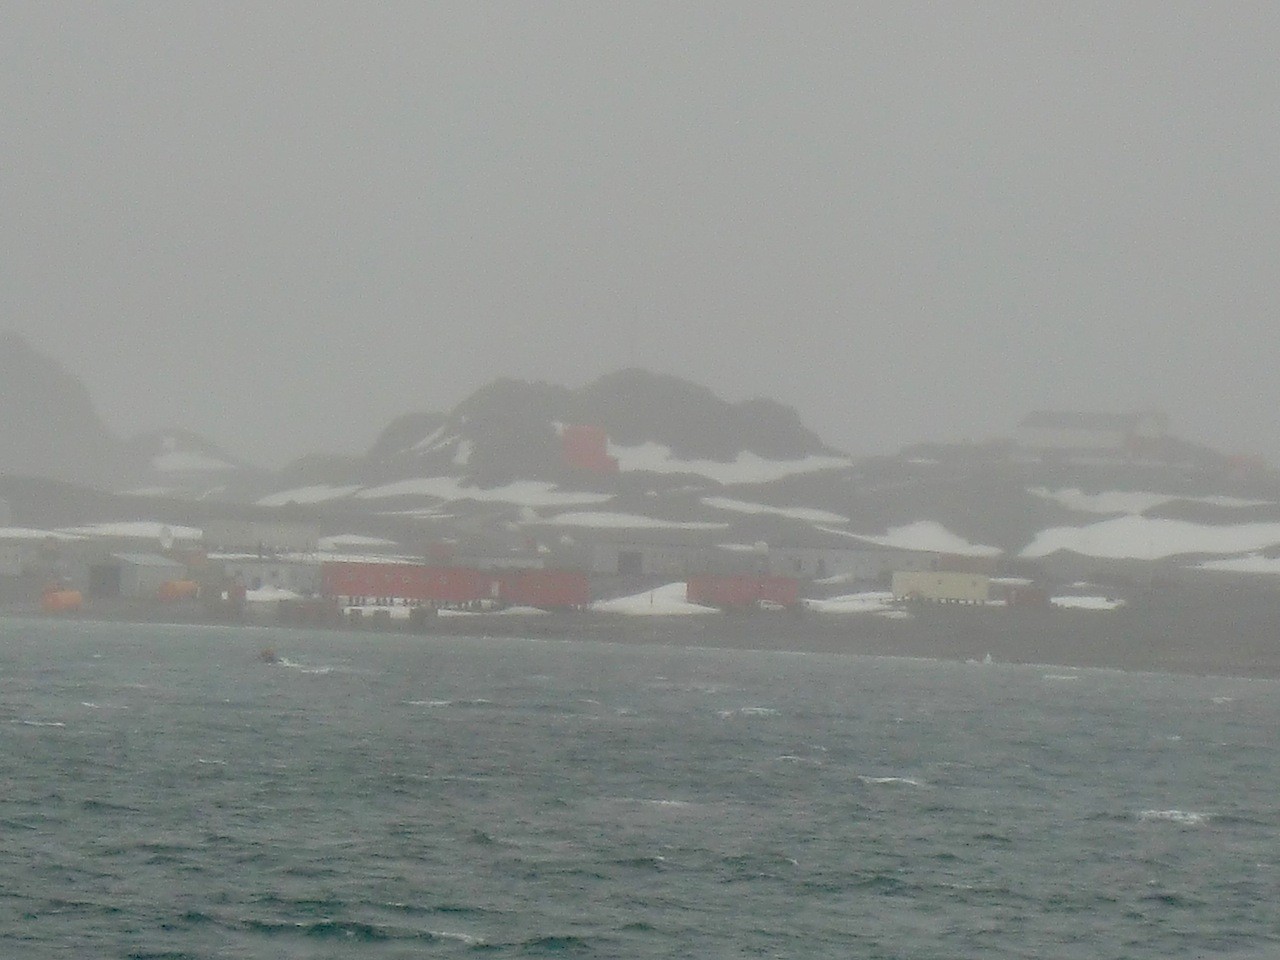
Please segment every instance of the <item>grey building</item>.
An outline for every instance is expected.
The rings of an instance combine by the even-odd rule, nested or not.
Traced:
[[[1156,411],[1130,414],[1069,411],[1038,411],[1027,415],[1017,428],[1017,440],[1023,447],[1044,450],[1122,451],[1145,441],[1155,440],[1167,434],[1168,416]]]
[[[182,563],[156,554],[134,553],[114,553],[104,558],[89,562],[87,570],[87,590],[89,597],[97,599],[157,599],[161,585],[170,581],[181,580],[187,578],[187,567]]]
[[[895,570],[931,570],[938,564],[938,555],[927,551],[910,551],[869,544],[865,547],[851,546],[807,546],[771,545],[768,550],[768,572],[773,575],[819,580],[831,577],[838,577],[847,582],[873,582],[888,578]]]

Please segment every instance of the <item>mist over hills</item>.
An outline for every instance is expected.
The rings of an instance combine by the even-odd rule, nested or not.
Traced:
[[[123,444],[110,433],[97,414],[82,382],[50,359],[32,349],[21,337],[8,332],[0,335],[0,472],[47,477],[92,485],[111,484],[127,477],[129,460]]]
[[[0,334],[0,474],[47,478],[107,491],[140,486],[182,495],[207,496],[219,482],[253,474],[257,471],[190,431],[179,429],[153,431],[128,439],[115,436],[100,418],[82,381],[13,333]]]
[[[97,519],[147,518],[195,525],[217,515],[283,516],[315,523],[329,533],[364,533],[412,544],[477,536],[555,543],[608,535],[732,545],[765,542],[818,548],[864,544],[1010,557],[1063,550],[1219,556],[1270,550],[1280,544],[1280,480],[1265,464],[1242,462],[1207,448],[1162,435],[1135,448],[1102,450],[1052,449],[1016,437],[985,443],[915,445],[895,455],[854,459],[825,444],[790,408],[765,398],[731,404],[695,383],[638,369],[622,369],[579,388],[499,378],[445,411],[405,413],[387,425],[360,456],[310,455],[272,473],[242,463],[197,434],[177,428],[121,440],[103,424],[81,382],[14,336],[0,340],[0,496],[12,502],[13,523],[53,525]]]

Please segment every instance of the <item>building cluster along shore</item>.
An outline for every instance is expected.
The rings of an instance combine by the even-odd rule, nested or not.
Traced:
[[[878,488],[908,492],[984,474],[1021,477],[1004,495],[1021,497],[1021,515],[1080,513],[1103,520],[1038,529],[1024,525],[1025,546],[1015,552],[970,541],[933,520],[916,519],[879,534],[851,530],[851,519],[830,509],[753,501],[726,494],[750,488],[756,497],[795,497],[776,483],[804,476],[809,497],[832,504],[830,489],[859,478],[846,458],[772,461],[738,455],[734,478],[691,480],[726,463],[673,460],[669,448],[619,448],[601,428],[555,425],[560,469],[580,490],[545,481],[510,481],[496,488],[448,477],[409,479],[369,487],[321,485],[262,495],[254,505],[206,508],[191,525],[142,519],[39,528],[18,526],[0,500],[0,607],[10,613],[54,617],[282,624],[454,634],[516,634],[944,657],[1280,675],[1276,580],[1263,549],[1280,539],[1280,525],[1271,520],[1232,524],[1161,517],[1161,509],[1262,517],[1275,501],[1226,496],[1054,488],[1030,482],[1047,471],[1115,476],[1231,478],[1238,465],[1219,457],[1195,458],[1166,436],[1164,417],[1039,414],[1026,418],[1016,443],[937,449],[931,456],[903,456],[883,469]],[[465,464],[474,448],[437,430],[411,446],[455,444],[451,462]],[[198,516],[192,501],[169,501],[170,513]],[[676,480],[630,482],[628,475],[663,478],[677,468]],[[332,533],[348,523],[361,533]]]

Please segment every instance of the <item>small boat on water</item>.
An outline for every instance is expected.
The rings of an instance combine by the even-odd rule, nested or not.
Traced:
[[[273,648],[267,647],[262,649],[258,656],[259,661],[266,664],[277,664],[281,662],[281,659]]]

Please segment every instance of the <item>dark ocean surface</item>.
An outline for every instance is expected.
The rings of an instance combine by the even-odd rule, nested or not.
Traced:
[[[1274,958],[1280,952],[1280,683],[1006,665],[562,642],[0,620],[0,956],[19,958],[623,957],[972,958]],[[269,666],[256,658],[270,644],[284,660]]]

